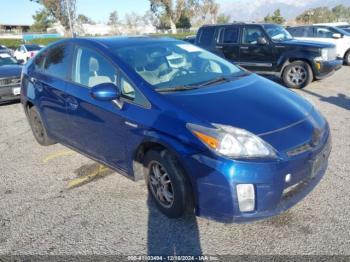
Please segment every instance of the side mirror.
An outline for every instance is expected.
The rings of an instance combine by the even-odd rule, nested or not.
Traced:
[[[266,45],[267,43],[267,41],[265,37],[258,37],[257,42],[259,45]]]
[[[105,101],[111,101],[119,98],[120,96],[120,91],[118,87],[115,84],[111,83],[103,83],[95,86],[90,90],[90,95],[94,98],[98,100]]]
[[[339,39],[342,38],[342,35],[339,33],[335,33],[331,36],[335,39]]]

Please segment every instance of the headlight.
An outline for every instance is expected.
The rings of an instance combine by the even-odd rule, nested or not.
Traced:
[[[263,140],[257,136],[245,130],[229,126],[224,125],[214,124],[215,128],[209,128],[193,124],[187,124],[188,129],[202,142],[210,149],[218,154],[234,158],[275,158],[276,156],[275,150],[267,143]]]
[[[329,54],[329,50],[325,48],[326,49],[322,49],[321,52],[321,56],[322,60],[327,61],[329,59],[329,55],[327,54]]]

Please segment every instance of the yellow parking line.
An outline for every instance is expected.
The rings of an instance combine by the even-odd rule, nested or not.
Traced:
[[[47,156],[44,160],[43,158],[43,163],[46,163],[60,157],[72,155],[76,154],[77,153],[71,150],[64,150],[62,151],[56,152]]]
[[[69,182],[66,188],[67,189],[71,189],[79,186],[88,182],[92,180],[96,177],[100,175],[104,172],[108,170],[109,170],[109,168],[105,166],[101,165],[99,165],[98,169],[85,176],[74,179]]]

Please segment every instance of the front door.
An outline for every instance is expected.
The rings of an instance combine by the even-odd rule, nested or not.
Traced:
[[[267,37],[261,28],[257,26],[244,26],[242,34],[242,38],[240,47],[239,64],[248,69],[254,71],[265,71],[267,72],[272,70],[274,65],[274,59],[273,48],[271,47]],[[258,38],[265,38],[268,43],[266,44],[259,44]]]
[[[91,88],[99,84],[106,83],[112,83],[121,88],[126,85],[126,80],[122,77],[118,70],[108,59],[91,47],[75,47],[72,74],[72,81],[67,87],[67,114],[71,132],[70,131],[69,143],[75,147],[96,159],[122,170],[127,170],[126,155],[126,148],[128,141],[128,133],[130,128],[126,125],[129,106],[119,107],[112,101],[101,101],[93,98],[90,94]],[[133,92],[128,88],[129,92]]]

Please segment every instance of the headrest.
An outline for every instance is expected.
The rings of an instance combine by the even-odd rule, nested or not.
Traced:
[[[91,57],[89,61],[89,71],[92,72],[97,72],[99,69],[99,64],[97,59],[93,57]]]

